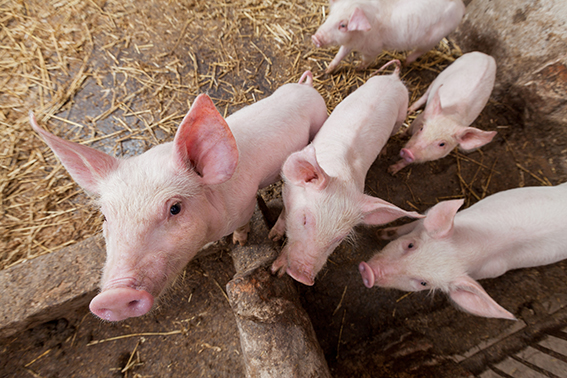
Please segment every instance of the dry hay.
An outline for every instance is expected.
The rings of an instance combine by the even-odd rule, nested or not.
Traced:
[[[309,39],[323,20],[327,9],[326,2],[271,0],[243,1],[235,5],[228,1],[191,1],[184,3],[169,1],[78,0],[20,1],[0,0],[0,214],[0,270],[60,248],[100,232],[102,219],[90,200],[72,180],[48,148],[30,129],[27,112],[33,110],[42,126],[63,137],[100,149],[117,156],[132,155],[172,138],[178,123],[198,93],[209,92],[220,112],[227,115],[241,107],[267,96],[284,83],[297,81],[305,69],[311,69],[315,76],[315,86],[326,100],[329,111],[386,61],[404,56],[394,53],[382,54],[367,71],[356,72],[356,54],[343,61],[335,75],[324,75],[324,71],[337,49],[316,49]],[[413,70],[439,72],[460,54],[460,50],[445,40],[437,48],[402,73],[414,100],[429,84],[407,77]]]

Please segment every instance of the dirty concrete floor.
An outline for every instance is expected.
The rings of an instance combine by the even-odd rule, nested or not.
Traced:
[[[565,327],[567,317],[562,309],[567,303],[567,264],[563,262],[549,266],[510,272],[499,278],[481,281],[487,292],[498,302],[518,317],[518,322],[474,317],[455,309],[442,294],[415,293],[408,295],[397,290],[365,289],[357,269],[358,263],[367,259],[386,244],[375,236],[377,228],[359,228],[354,242],[341,245],[332,255],[312,287],[298,285],[303,305],[309,314],[334,377],[454,377],[480,373],[493,362],[489,358],[501,358],[540,338],[543,332]],[[3,341],[0,347],[0,377],[150,377],[242,377],[244,372],[235,321],[223,291],[234,272],[230,255],[230,247],[227,243],[225,252],[192,261],[157,311],[145,317],[110,325],[95,319],[86,308]],[[522,111],[491,101],[475,125],[483,129],[499,131],[494,141],[479,151],[466,155],[456,152],[442,160],[407,168],[394,177],[387,173],[387,166],[395,162],[403,141],[396,137],[389,144],[388,154],[373,165],[367,177],[366,191],[406,209],[425,210],[439,200],[465,196],[467,207],[486,195],[510,188],[563,182],[566,177],[553,157],[555,151],[566,148],[567,142],[555,139],[545,128],[524,128],[518,115]],[[270,45],[252,36],[255,24],[245,23],[235,46],[254,53],[252,58],[240,62],[243,66],[223,74],[223,79],[235,88],[251,82],[261,98],[287,79],[282,73],[286,64],[292,65],[297,56],[284,56],[280,45]],[[116,74],[89,78],[74,100],[73,106],[59,115],[80,122],[104,112],[109,106],[106,90],[117,84]],[[155,96],[155,89],[144,91],[128,105],[135,111],[162,106],[175,91],[178,98],[170,108],[182,111],[188,100],[187,94],[165,86],[165,92]],[[96,147],[129,155],[149,147],[147,142],[135,138],[114,144],[95,143]],[[195,69],[189,55],[191,43],[197,44],[197,35],[180,44],[176,56],[185,63],[176,67],[182,77]],[[128,17],[150,24],[159,4],[141,2]],[[210,76],[214,52],[205,46],[197,55],[199,72]],[[92,67],[114,66],[115,62],[99,44],[94,50]],[[198,88],[225,100],[219,108],[234,111],[222,86],[211,85]],[[160,41],[153,41],[153,48],[134,56],[144,64],[150,65]],[[434,73],[411,71],[405,80],[432,81]],[[182,6],[178,9],[168,9],[166,13],[205,12],[204,5]],[[300,54],[300,62],[319,75],[323,72],[318,64]],[[120,122],[101,121],[102,132],[109,133],[121,127]],[[142,85],[125,75],[126,88],[134,90]],[[273,199],[278,192],[277,186],[263,192],[267,200]],[[215,23],[218,30],[225,31],[218,19],[195,21],[200,24]],[[337,78],[355,73],[343,67]],[[267,59],[277,62],[268,69]],[[167,139],[167,133],[157,137]]]

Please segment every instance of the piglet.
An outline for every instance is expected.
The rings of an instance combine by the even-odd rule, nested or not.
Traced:
[[[302,150],[289,156],[283,167],[284,185],[283,190],[284,210],[268,236],[276,241],[286,233],[288,239],[280,255],[272,266],[272,272],[282,275],[286,272],[294,279],[307,285],[313,285],[315,276],[322,268],[330,254],[352,231],[357,224],[377,225],[384,224],[404,216],[419,217],[418,213],[405,211],[387,202],[363,193],[366,173],[389,138],[401,125],[405,118],[408,96],[407,90],[399,78],[400,61],[394,61],[398,66],[394,74],[373,77],[339,104],[334,110],[311,144]]]
[[[367,262],[363,262],[358,266],[365,285],[370,288],[375,285],[409,291],[442,290],[462,309],[478,316],[511,319],[516,319],[513,315],[498,304],[487,294],[476,280],[500,276],[509,270],[550,264],[567,258],[567,183],[553,187],[530,187],[508,190],[489,196],[467,209],[457,212],[464,200],[455,200],[440,202],[428,211],[425,218],[400,227],[383,230],[382,236],[386,239],[395,239]]]
[[[362,60],[359,68],[365,68],[384,50],[413,50],[406,58],[405,65],[409,65],[420,56],[435,47],[441,40],[458,26],[465,12],[465,7],[462,0],[330,0],[330,7],[329,16],[312,37],[313,43],[318,47],[341,45],[339,51],[327,68],[326,72],[331,73],[337,68],[341,60],[354,50],[360,52]]]
[[[98,204],[105,217],[103,229],[107,250],[107,259],[102,276],[101,291],[90,303],[90,310],[102,319],[116,321],[145,314],[152,308],[154,301],[183,268],[204,245],[233,233],[233,241],[243,243],[247,240],[248,224],[254,210],[257,190],[278,180],[282,164],[292,152],[302,149],[313,137],[327,118],[325,101],[312,86],[312,77],[309,71],[302,78],[303,84],[286,84],[269,97],[242,109],[224,120],[209,97],[203,94],[197,97],[178,129],[173,142],[161,144],[136,157],[119,159],[89,147],[63,140],[40,128],[31,114],[31,124],[54,151],[74,179],[88,192],[96,195]]]
[[[427,102],[425,110],[417,116],[406,133],[412,136],[406,145],[400,152],[401,160],[388,168],[393,175],[411,163],[419,163],[439,159],[449,154],[458,145],[463,151],[470,151],[491,142],[497,131],[484,131],[470,126],[484,108],[491,94],[495,82],[496,66],[495,60],[491,56],[478,52],[472,52],[463,55],[437,76],[424,95],[420,98],[408,109],[408,113],[413,113]]]

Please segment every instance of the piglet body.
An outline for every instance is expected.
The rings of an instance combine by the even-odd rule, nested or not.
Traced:
[[[328,73],[333,72],[338,66],[339,62],[353,50],[361,53],[362,59],[361,68],[365,68],[384,50],[414,50],[407,56],[405,64],[410,64],[420,56],[434,47],[443,38],[457,28],[464,14],[465,7],[461,0],[331,0],[329,16],[312,37],[314,44],[318,47],[341,45],[339,51],[327,68]]]
[[[467,209],[456,213],[464,200],[443,201],[431,208],[425,218],[394,229],[388,229],[382,233],[389,238],[396,238],[366,263],[361,263],[359,267],[364,283],[368,288],[374,285],[410,291],[437,289],[447,293],[456,304],[466,311],[479,316],[515,319],[513,315],[499,305],[487,294],[476,280],[500,276],[509,270],[550,264],[567,258],[567,183],[553,187],[527,187],[500,192],[484,199]]]
[[[101,282],[101,292],[90,303],[90,310],[102,319],[116,321],[145,314],[152,308],[154,300],[161,294],[171,281],[204,245],[233,232],[233,242],[245,243],[247,237],[248,223],[254,209],[257,190],[272,183],[278,179],[281,166],[289,154],[302,148],[312,139],[327,117],[325,101],[311,85],[312,77],[308,72],[305,84],[288,84],[281,87],[271,96],[244,108],[224,120],[208,96],[199,95],[179,127],[173,142],[159,145],[138,156],[125,159],[118,159],[91,148],[63,140],[38,127],[32,115],[32,125],[54,151],[75,180],[87,191],[97,195],[100,208],[106,219],[103,228],[107,250],[107,258]]]
[[[277,260],[272,265],[272,272],[287,273],[298,281],[308,285],[313,285],[315,277],[337,245],[351,233],[354,226],[361,223],[370,224],[383,224],[404,216],[419,217],[417,213],[404,211],[387,202],[363,193],[366,173],[391,134],[397,131],[404,120],[408,97],[407,90],[399,78],[399,61],[396,74],[373,77],[339,104],[325,123],[311,144],[302,150],[291,155],[286,161],[282,170],[285,181],[283,192],[285,209],[270,233],[270,238],[279,239],[286,233],[288,240]]]
[[[407,132],[412,136],[404,148],[400,151],[401,160],[390,167],[390,172],[394,174],[411,163],[417,163],[439,159],[447,155],[458,145],[461,149],[468,151],[478,148],[490,142],[497,133],[493,131],[484,131],[470,126],[482,111],[490,96],[495,82],[496,68],[495,60],[491,56],[478,52],[472,52],[463,55],[437,76],[424,95],[409,108],[409,112],[414,112],[426,103],[425,110],[415,118]]]

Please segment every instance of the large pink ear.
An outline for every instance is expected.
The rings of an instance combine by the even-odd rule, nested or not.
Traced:
[[[329,178],[317,162],[315,149],[312,144],[310,144],[302,150],[294,153],[290,155],[284,164],[282,171],[285,178],[295,185],[304,186],[304,187],[311,186],[319,190],[323,190],[327,186]]]
[[[422,218],[425,216],[416,212],[403,210],[390,203],[379,198],[367,195],[363,195],[362,209],[363,217],[363,223],[370,225],[382,225],[388,223],[405,216],[413,218]]]
[[[502,318],[512,320],[516,320],[515,316],[502,307],[487,294],[479,283],[468,276],[463,276],[452,282],[452,287],[449,293],[450,298],[460,307],[464,310],[472,314],[483,317]]]
[[[466,151],[478,148],[492,141],[493,137],[496,135],[497,131],[485,131],[472,127],[465,127],[457,136],[457,140],[461,148]]]
[[[441,87],[440,85],[430,101],[428,102],[424,111],[423,114],[424,119],[430,119],[434,118],[438,116],[442,113],[442,107],[440,95],[440,91],[442,87],[442,84]]]
[[[356,7],[348,23],[348,31],[369,31],[371,28],[370,22],[364,13],[360,8]]]
[[[175,157],[181,165],[186,166],[190,165],[201,176],[203,184],[220,184],[230,179],[235,172],[239,157],[236,141],[226,122],[215,107],[211,99],[206,94],[202,94],[197,97],[188,113],[182,121],[174,138],[174,151]]]
[[[437,239],[448,237],[452,234],[454,218],[458,210],[464,202],[463,198],[458,200],[443,201],[433,207],[426,213],[426,217],[424,221],[424,226],[427,233],[434,238]]]
[[[50,133],[39,126],[33,113],[30,111],[30,121],[33,129],[42,137],[77,183],[88,192],[98,194],[100,194],[98,188],[100,181],[104,179],[109,173],[117,168],[119,160],[98,150],[62,139]]]

